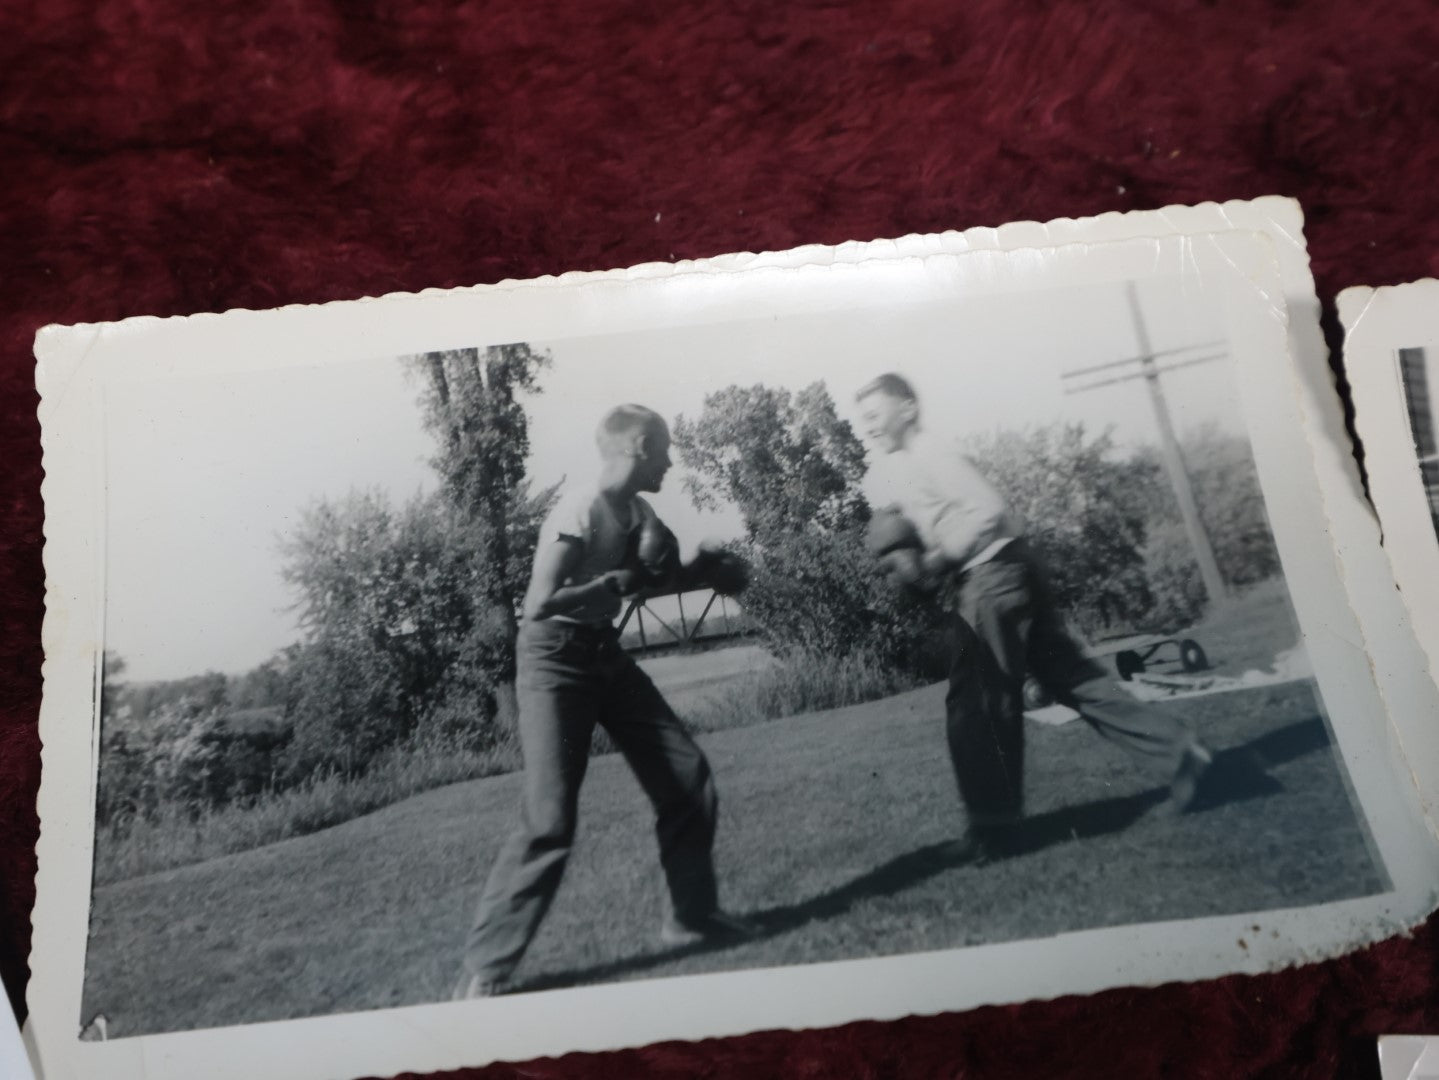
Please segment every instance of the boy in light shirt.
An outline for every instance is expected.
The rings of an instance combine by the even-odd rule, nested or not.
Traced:
[[[917,397],[907,380],[890,372],[869,382],[856,394],[865,433],[888,458],[895,478],[893,496],[901,521],[878,513],[872,526],[871,545],[896,583],[926,589],[953,580],[955,642],[946,701],[948,746],[960,794],[968,814],[969,832],[960,845],[966,857],[985,858],[1002,852],[1006,828],[1021,819],[1023,810],[1023,683],[1031,674],[1055,700],[1075,709],[1090,726],[1132,752],[1161,762],[1169,771],[1171,812],[1187,810],[1212,756],[1175,718],[1142,705],[1118,687],[1107,671],[1067,634],[1041,571],[1000,494],[949,441],[922,423]]]

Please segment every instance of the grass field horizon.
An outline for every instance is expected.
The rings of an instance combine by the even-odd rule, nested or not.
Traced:
[[[943,745],[941,684],[878,701],[701,736],[721,790],[717,854],[724,904],[761,924],[760,938],[729,949],[667,949],[658,942],[662,897],[649,808],[620,757],[595,758],[581,797],[579,838],[561,894],[518,974],[519,992],[593,983],[955,948],[1104,926],[1301,906],[1383,891],[1387,882],[1352,806],[1310,681],[1164,704],[1221,751],[1195,812],[1170,821],[1157,814],[1166,778],[1148,773],[1081,723],[1029,728],[1029,815],[1014,855],[985,867],[948,864],[941,845],[958,834],[963,821]],[[520,776],[505,774],[434,789],[334,827],[238,854],[95,888],[82,1023],[102,1012],[114,1037],[432,1002],[445,999],[458,973],[458,950],[485,872],[514,820]]]

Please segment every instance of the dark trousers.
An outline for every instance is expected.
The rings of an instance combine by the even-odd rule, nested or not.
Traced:
[[[586,771],[594,725],[602,725],[627,761],[654,807],[661,862],[676,919],[687,924],[701,921],[717,908],[716,887],[711,855],[718,805],[708,761],[645,673],[621,649],[616,631],[545,620],[522,625],[518,646],[518,726],[524,763],[521,823],[500,851],[488,879],[465,948],[465,965],[472,974],[495,980],[507,978],[531,941],[560,884],[575,834],[578,793]]]
[[[1022,688],[1027,673],[1033,675],[1055,700],[1076,710],[1091,727],[1130,751],[1160,760],[1172,771],[1193,739],[1176,719],[1146,707],[1119,688],[1113,677],[1066,632],[1039,570],[1022,541],[1012,541],[991,560],[964,573],[958,587],[955,646],[946,701],[948,746],[960,793],[973,825],[981,827],[1014,821],[1023,811],[1024,720]]]

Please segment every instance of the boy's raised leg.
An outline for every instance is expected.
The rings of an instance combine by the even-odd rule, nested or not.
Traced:
[[[1036,574],[1034,586],[1036,594],[1035,619],[1030,642],[1030,668],[1056,701],[1075,709],[1093,729],[1135,754],[1153,759],[1170,771],[1169,811],[1182,813],[1195,798],[1200,779],[1212,761],[1212,755],[1174,715],[1141,702],[1121,688],[1115,676],[1094,657],[1087,655],[1061,624],[1043,581]]]

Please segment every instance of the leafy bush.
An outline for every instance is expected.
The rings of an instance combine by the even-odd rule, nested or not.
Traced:
[[[168,806],[192,816],[207,808],[249,799],[276,785],[291,735],[289,725],[277,708],[229,710],[223,701],[213,703],[182,696],[152,708],[138,725],[128,708],[108,717],[102,725],[102,751],[96,816],[102,823],[155,815]]]
[[[1143,621],[1144,629],[1169,632],[1193,625],[1205,611],[1208,599],[1188,535],[1180,523],[1172,521],[1161,521],[1151,526],[1144,548],[1145,565],[1153,602]]]
[[[96,830],[96,881],[102,884],[254,848],[336,825],[415,794],[447,784],[510,771],[518,766],[518,753],[512,748],[478,752],[451,741],[415,740],[391,748],[375,758],[364,776],[347,777],[336,772],[315,772],[289,790],[266,790],[244,801],[217,805],[161,801],[151,813],[102,819]]]
[[[296,738],[285,782],[294,782],[319,769],[360,772],[377,753],[422,731],[466,740],[475,751],[491,747],[500,736],[490,728],[513,670],[514,612],[486,598],[494,568],[483,563],[490,523],[462,517],[438,497],[420,498],[397,510],[379,493],[353,493],[345,500],[313,504],[287,544],[287,576],[302,598],[300,610],[307,643],[296,653],[292,713]],[[553,489],[532,497],[522,487],[508,513],[510,544],[525,561],[532,558],[540,520],[553,503]]]
[[[1140,496],[1151,481],[1152,465],[1117,459],[1109,435],[1089,436],[1082,424],[1053,424],[1048,426],[1001,432],[969,440],[966,447],[977,468],[1004,497],[1012,513],[1022,522],[1027,540],[1045,568],[1059,606],[1086,632],[1146,616],[1154,602],[1145,566],[1146,510]]]
[[[1201,517],[1210,538],[1219,567],[1230,585],[1242,588],[1270,578],[1281,569],[1250,445],[1244,437],[1227,434],[1212,424],[1199,427],[1184,437],[1181,447]],[[1156,512],[1178,516],[1172,493],[1165,485]]]
[[[287,727],[273,722],[241,727],[232,716],[211,711],[196,719],[181,736],[164,744],[158,774],[164,801],[194,806],[218,806],[256,795],[272,785],[279,762],[278,752],[287,746],[290,733]]]
[[[418,736],[447,738],[483,752],[508,737],[493,728],[513,676],[517,613],[533,557],[540,524],[554,502],[556,488],[532,493],[524,475],[529,443],[523,396],[539,392],[537,373],[550,362],[546,352],[518,343],[423,354],[405,360],[423,384],[420,400],[422,420],[436,441],[437,492],[396,509],[380,493],[358,492],[338,501],[320,500],[307,510],[300,526],[285,544],[285,578],[295,591],[306,643],[299,659],[292,713],[296,735],[287,783],[324,769],[358,774],[383,750]]]
[[[1232,589],[1241,590],[1270,579],[1281,569],[1249,443],[1241,436],[1228,434],[1211,424],[1185,434],[1180,447],[1198,511],[1221,574]],[[1210,599],[1201,578],[1189,536],[1183,525],[1173,488],[1159,463],[1158,451],[1148,447],[1135,454],[1135,461],[1149,467],[1148,476],[1135,489],[1146,516],[1145,568],[1155,600],[1142,623],[1147,629],[1172,630],[1193,624],[1206,610]]]
[[[768,546],[752,548],[753,577],[744,599],[746,613],[778,652],[785,654],[854,658],[858,664],[871,659],[915,673],[926,667],[926,646],[947,622],[936,603],[896,592],[878,572],[874,559],[866,552],[859,528],[836,533],[804,532],[771,537]]]
[[[1202,615],[1209,601],[1172,486],[1155,449],[1146,447],[1122,459],[1107,434],[1089,438],[1081,424],[1058,424],[1021,431],[1000,432],[968,443],[976,464],[1024,521],[1029,541],[1048,570],[1059,604],[1079,628],[1090,633],[1117,626],[1171,630],[1191,624]],[[1248,441],[1208,425],[1185,435],[1180,447],[1197,506],[1221,571],[1230,586],[1240,588],[1269,579],[1280,567]]]
[[[712,509],[729,502],[740,509],[749,539],[765,542],[772,536],[816,531],[825,533],[840,532],[867,518],[869,509],[858,487],[865,471],[864,450],[848,423],[840,419],[824,383],[819,381],[793,394],[778,387],[732,385],[705,397],[702,414],[694,420],[679,416],[672,426],[675,449],[690,472],[683,485],[699,509]]]
[[[905,671],[914,671],[924,643],[941,622],[936,606],[897,595],[881,578],[861,539],[871,511],[859,485],[865,473],[864,450],[848,422],[840,419],[824,383],[815,383],[796,393],[766,386],[732,386],[707,396],[698,419],[677,418],[673,426],[677,454],[692,473],[684,483],[698,508],[712,508],[729,501],[741,511],[747,535],[739,547],[753,565],[752,581],[744,599],[744,611],[776,651],[845,657],[871,656]]]

